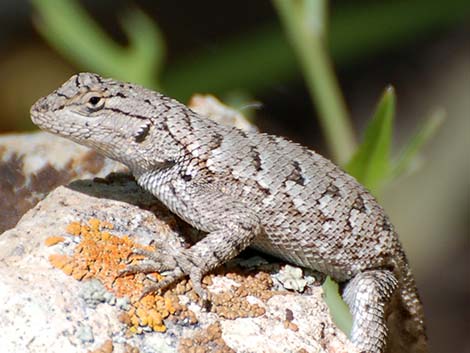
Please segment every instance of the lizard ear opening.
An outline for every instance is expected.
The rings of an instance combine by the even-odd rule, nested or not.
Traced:
[[[144,141],[150,130],[150,122],[147,122],[147,123],[139,128],[134,136],[134,138],[135,142],[140,143]]]

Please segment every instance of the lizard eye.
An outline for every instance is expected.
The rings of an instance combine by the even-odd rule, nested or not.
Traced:
[[[100,109],[103,108],[105,100],[101,97],[96,95],[93,95],[89,97],[87,101],[87,106],[89,110],[95,111]]]

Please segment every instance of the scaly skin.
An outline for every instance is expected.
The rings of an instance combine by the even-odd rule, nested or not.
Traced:
[[[148,256],[156,262],[154,266],[130,268],[129,272],[171,269],[172,274],[149,290],[158,289],[186,275],[190,277],[198,293],[203,297],[207,295],[200,283],[204,274],[235,256],[248,245],[295,264],[328,274],[342,285],[344,298],[353,315],[352,341],[363,352],[427,352],[422,307],[412,275],[397,235],[383,210],[369,192],[353,178],[325,158],[306,148],[280,137],[254,132],[248,132],[218,124],[197,114],[173,99],[139,86],[102,78],[95,74],[83,73],[74,76],[56,91],[35,103],[31,110],[32,121],[41,128],[93,148],[104,155],[128,165],[140,185],[161,200],[169,209],[194,227],[208,234],[189,249],[173,247]],[[387,337],[388,325],[392,332]]]

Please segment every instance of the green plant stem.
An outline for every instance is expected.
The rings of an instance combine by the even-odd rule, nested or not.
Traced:
[[[355,149],[356,145],[352,125],[349,119],[345,105],[324,41],[326,0],[313,0],[295,1],[273,0],[290,41],[299,59],[311,97],[317,108],[321,125],[328,145],[334,160],[340,164],[345,164],[350,158]]]

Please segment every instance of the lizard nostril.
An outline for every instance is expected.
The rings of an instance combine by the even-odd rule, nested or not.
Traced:
[[[46,99],[44,98],[43,98],[38,101],[34,105],[32,108],[33,111],[39,111],[37,112],[46,111],[49,109],[49,105]]]

